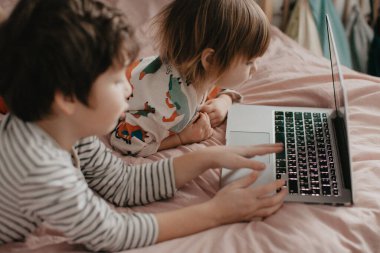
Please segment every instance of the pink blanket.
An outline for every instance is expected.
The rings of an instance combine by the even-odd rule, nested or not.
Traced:
[[[286,203],[276,214],[262,221],[255,221],[222,226],[190,236],[169,241],[145,248],[132,250],[128,252],[226,252],[339,252],[380,252],[380,105],[380,79],[366,75],[344,68],[344,77],[348,86],[351,150],[353,162],[354,206],[350,207],[335,207],[319,205],[293,204]],[[243,102],[249,104],[320,107],[327,107],[332,98],[330,65],[328,60],[318,57],[303,49],[284,35],[278,29],[273,28],[273,38],[268,51],[258,62],[258,70],[253,79],[240,89],[244,97]],[[180,189],[174,198],[140,207],[116,209],[121,212],[131,211],[156,212],[175,209],[210,199],[219,190],[219,170],[209,170]],[[68,244],[67,239],[42,226],[23,243],[14,243],[0,247],[0,252],[81,252],[86,250],[81,246]],[[143,49],[141,55],[145,56],[153,53],[147,22],[167,0],[141,0],[121,1],[113,0],[112,3],[118,6],[128,13],[138,28],[138,33]],[[160,152],[147,158],[122,157],[128,162],[139,163],[171,156],[175,156],[210,145],[220,145],[224,143],[225,125],[216,129],[212,138],[199,144],[194,144]]]

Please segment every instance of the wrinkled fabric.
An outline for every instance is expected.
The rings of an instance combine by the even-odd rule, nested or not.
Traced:
[[[367,74],[367,69],[369,54],[370,47],[374,37],[374,32],[368,24],[364,16],[361,11],[357,0],[351,0],[352,6],[349,7],[350,9],[347,19],[346,27],[346,31],[349,42],[350,50],[352,58],[353,69]]]
[[[348,40],[341,20],[331,0],[308,0],[319,34],[319,37],[323,53],[324,56],[329,59],[329,50],[326,27],[325,14],[329,15],[331,25],[334,32],[334,35],[337,46],[338,54],[340,55],[341,63],[342,64],[350,68],[352,67],[352,60],[350,52]]]
[[[323,55],[322,50],[321,44],[319,40],[319,34],[316,26],[307,0],[301,0],[296,3],[296,5],[293,10],[287,27],[285,33],[290,37],[296,41],[305,48],[308,49],[317,55],[321,56]]]

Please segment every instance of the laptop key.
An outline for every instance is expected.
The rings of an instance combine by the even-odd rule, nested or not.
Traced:
[[[311,194],[314,195],[318,196],[319,194],[320,196],[320,189],[319,188],[315,188],[311,190]]]
[[[276,143],[282,142],[280,143],[285,143],[285,137],[284,133],[275,133],[275,139]]]
[[[326,196],[332,195],[331,194],[331,190],[330,186],[322,186],[322,194]]]
[[[276,160],[282,160],[286,159],[286,156],[284,150],[283,152],[277,153],[276,154]]]
[[[298,193],[298,182],[297,180],[293,180],[289,179],[288,182],[288,189],[290,194],[294,194]]]

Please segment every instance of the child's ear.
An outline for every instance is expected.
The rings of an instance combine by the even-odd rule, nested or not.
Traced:
[[[54,105],[56,108],[56,110],[58,110],[63,113],[67,115],[71,115],[74,113],[76,105],[76,99],[71,96],[64,95],[61,91],[56,91],[54,98]]]
[[[201,61],[203,68],[207,71],[209,71],[210,70],[212,65],[213,65],[215,52],[214,49],[211,48],[207,48],[203,50],[201,56]]]

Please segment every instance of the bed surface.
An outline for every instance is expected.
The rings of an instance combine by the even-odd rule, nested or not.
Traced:
[[[255,221],[222,226],[193,235],[169,241],[145,248],[132,250],[127,252],[226,252],[335,252],[380,252],[380,101],[380,79],[343,68],[345,83],[348,88],[351,150],[353,165],[354,207],[337,207],[318,205],[294,204],[287,203],[274,215],[262,221]],[[319,107],[328,107],[333,95],[329,61],[314,55],[301,47],[281,33],[277,28],[272,28],[272,42],[267,53],[258,60],[258,72],[239,90],[244,96],[243,104]],[[134,208],[116,208],[121,212],[139,211],[146,212],[158,212],[175,209],[210,199],[219,190],[219,168],[206,172],[180,189],[172,199]],[[66,238],[42,226],[27,238],[26,242],[9,244],[0,247],[0,252],[85,252],[84,246],[69,244]],[[137,33],[143,48],[140,56],[146,56],[154,53],[149,36],[149,28],[147,20],[152,17],[166,0],[152,1],[118,1],[112,0],[112,4],[119,6],[128,13],[132,13],[130,17],[138,28]],[[129,163],[140,163],[178,155],[208,146],[224,144],[225,124],[216,129],[212,138],[199,144],[194,144],[160,152],[147,158],[122,157]]]

